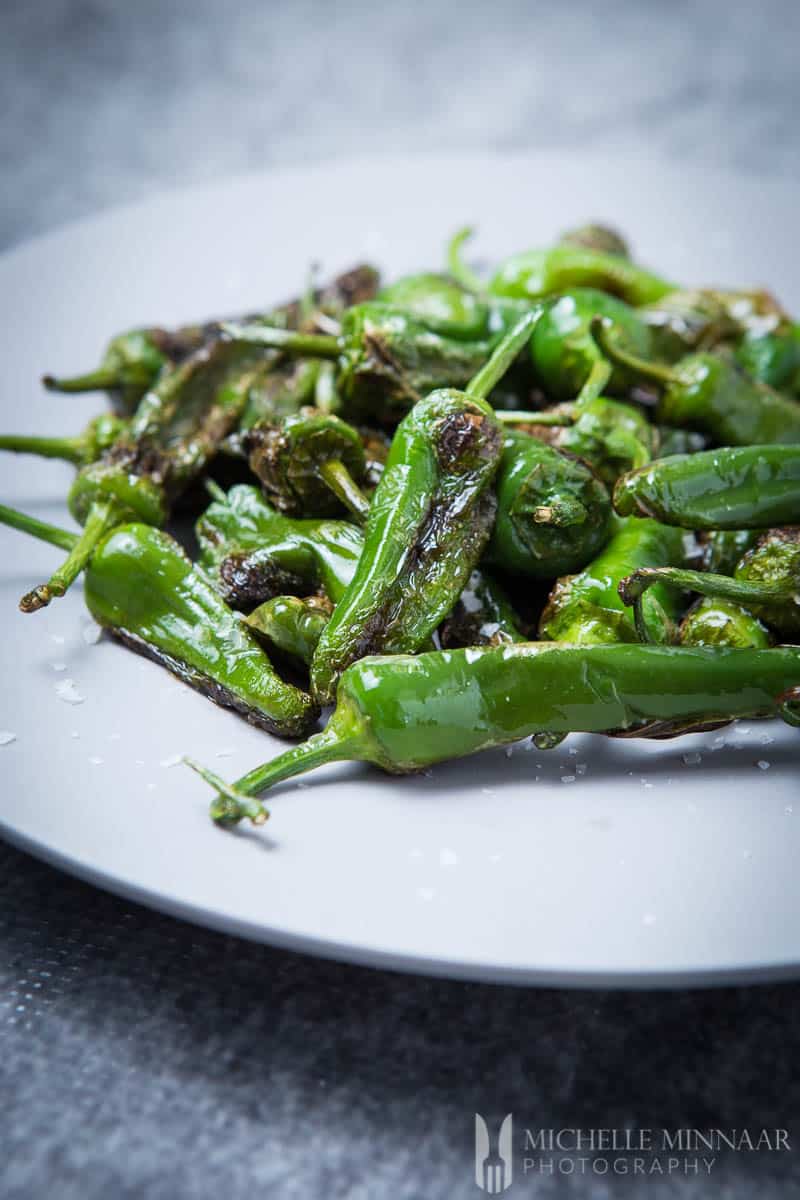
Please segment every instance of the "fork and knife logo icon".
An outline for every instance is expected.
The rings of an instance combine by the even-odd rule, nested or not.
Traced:
[[[496,1146],[492,1145],[486,1122],[480,1113],[475,1113],[475,1178],[478,1188],[491,1195],[497,1195],[511,1187],[513,1174],[512,1151],[513,1119],[511,1113],[507,1114],[499,1128]]]

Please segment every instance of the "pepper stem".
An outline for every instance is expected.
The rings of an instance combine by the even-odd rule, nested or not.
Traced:
[[[303,333],[276,328],[264,325],[238,325],[234,323],[223,323],[221,327],[223,332],[235,340],[264,346],[282,350],[292,355],[331,359],[337,358],[342,350],[339,338],[331,335]]]
[[[121,382],[118,373],[113,368],[105,367],[100,367],[93,371],[82,375],[70,377],[57,377],[49,374],[42,377],[42,383],[46,389],[66,393],[79,393],[88,391],[113,389],[119,386]]]
[[[362,525],[366,520],[370,507],[369,501],[353,478],[346,466],[340,460],[332,459],[322,463],[319,468],[320,476],[339,501],[346,507],[357,521]]]
[[[590,321],[590,332],[602,354],[614,364],[625,367],[636,374],[665,386],[681,382],[675,372],[659,364],[650,362],[623,349],[615,342],[611,335],[613,324],[606,318],[596,315]]]
[[[82,533],[71,547],[67,557],[46,583],[39,585],[20,599],[19,607],[22,612],[31,613],[47,606],[53,598],[63,596],[87,564],[97,545],[104,535],[120,522],[122,511],[118,503],[113,500],[104,500],[92,504]]]
[[[537,320],[537,315],[534,311],[525,314],[501,340],[488,360],[466,386],[465,394],[474,399],[484,399],[504,376],[527,341]]]
[[[0,505],[0,523],[28,534],[48,543],[56,546],[68,552],[72,550],[79,540],[79,535],[42,521],[34,517],[4,505]]]
[[[71,437],[47,437],[32,435],[0,435],[0,450],[33,454],[46,458],[55,458],[78,464],[84,462],[85,446],[83,439]]]
[[[451,238],[447,247],[447,265],[450,275],[465,288],[473,292],[479,293],[485,290],[483,282],[464,262],[461,253],[463,245],[472,238],[474,232],[473,228],[468,226],[457,231]]]
[[[782,586],[741,581],[727,576],[678,568],[640,568],[619,582],[618,589],[620,597],[625,605],[633,607],[636,629],[641,641],[650,643],[653,639],[647,625],[643,607],[643,598],[649,588],[658,584],[665,584],[705,596],[732,600],[745,606],[754,604],[763,605],[772,602],[783,602],[792,598],[796,589],[788,583]]]
[[[334,724],[335,717],[326,729],[256,768],[229,785],[211,772],[188,759],[183,760],[217,789],[218,795],[212,802],[210,812],[213,820],[225,825],[232,825],[247,817],[257,825],[266,819],[266,810],[252,797],[282,781],[326,763],[361,757],[357,737],[339,734]]]
[[[533,424],[545,427],[561,427],[573,425],[577,419],[576,413],[566,406],[562,406],[552,410],[539,411],[533,410],[495,410],[495,416],[503,424]]]
[[[600,396],[607,385],[612,373],[612,366],[604,357],[594,363],[575,401],[576,407],[581,408],[587,406]]]
[[[217,482],[208,477],[204,481],[204,485],[208,493],[214,501],[225,504],[228,502],[227,494]]]
[[[551,525],[559,527],[568,527],[582,524],[586,521],[587,515],[586,507],[581,501],[567,497],[554,500],[548,504],[539,506],[533,510],[534,523]]]

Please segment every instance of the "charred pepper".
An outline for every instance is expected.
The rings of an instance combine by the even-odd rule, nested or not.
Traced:
[[[246,439],[250,468],[260,481],[266,493],[281,511],[321,516],[337,512],[343,505],[360,524],[365,520],[369,509],[369,501],[359,486],[366,477],[367,461],[363,443],[358,431],[332,413],[322,413],[312,408],[305,408],[277,425],[262,423],[252,428]]]
[[[309,696],[281,680],[243,622],[225,605],[203,574],[169,535],[146,524],[126,524],[114,529],[95,546],[85,573],[85,599],[93,618],[125,645],[151,658],[220,705],[236,710],[254,725],[281,736],[298,737],[307,732],[319,715]],[[0,506],[0,521],[65,549],[75,544],[78,536]]]
[[[226,493],[212,487],[216,498],[196,525],[201,564],[208,570],[225,599],[235,608],[249,608],[289,590],[304,595],[321,587],[334,605],[340,600],[352,578],[363,547],[363,535],[358,528],[346,521],[289,517],[276,511],[253,486],[237,484]]]
[[[502,431],[484,397],[504,374],[531,333],[532,315],[521,320],[463,392],[442,388],[418,402],[396,430],[383,475],[373,496],[365,531],[364,549],[351,582],[320,639],[311,668],[312,691],[322,704],[332,700],[338,675],[355,659],[375,651],[410,652],[420,648],[455,604],[490,535],[497,503],[490,487],[502,454]]]

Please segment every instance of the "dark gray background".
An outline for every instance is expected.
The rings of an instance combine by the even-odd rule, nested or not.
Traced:
[[[524,990],[424,980],[315,961],[198,930],[99,893],[5,847],[0,847],[0,1195],[4,1197],[219,1196],[447,1198],[478,1195],[471,1178],[473,1111],[497,1118],[511,1109],[526,1126],[783,1126],[800,1139],[800,988],[792,986],[658,994]],[[553,147],[660,150],[669,159],[726,165],[765,176],[800,177],[796,119],[800,7],[793,0],[741,3],[534,2],[359,4],[140,0],[136,3],[31,0],[2,7],[0,18],[0,153],[3,181],[0,245],[6,246],[58,224],[161,189],[277,164],[420,149]],[[518,1178],[510,1196],[782,1196],[800,1191],[798,1154],[723,1157],[708,1181],[687,1179]]]

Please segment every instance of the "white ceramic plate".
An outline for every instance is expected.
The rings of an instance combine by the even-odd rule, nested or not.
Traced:
[[[108,641],[90,644],[80,588],[35,617],[17,613],[16,598],[52,568],[58,552],[0,529],[0,610],[2,614],[0,727],[17,737],[0,748],[3,781],[0,820],[7,837],[76,874],[161,909],[257,939],[345,959],[446,975],[527,982],[650,984],[760,977],[794,972],[800,962],[798,734],[777,724],[749,723],[665,743],[625,743],[578,735],[547,754],[520,747],[438,767],[428,776],[394,780],[361,765],[331,767],[276,790],[267,827],[225,835],[207,820],[208,790],[174,758],[186,752],[232,778],[279,750],[279,743],[210,704],[158,668]],[[37,383],[44,369],[68,374],[93,364],[111,333],[137,323],[172,322],[255,308],[297,292],[313,259],[329,273],[369,256],[390,274],[439,265],[448,233],[468,221],[480,226],[479,250],[490,259],[549,239],[566,226],[592,217],[612,221],[630,236],[641,260],[686,283],[767,284],[800,310],[793,242],[797,198],[791,186],[672,168],[645,161],[539,155],[408,160],[270,173],[154,199],[42,238],[0,259],[0,292],[4,301],[1,423],[7,430],[77,430],[98,407],[99,398],[48,396]],[[1,497],[50,520],[67,521],[63,500],[72,471],[66,466],[3,455]]]

